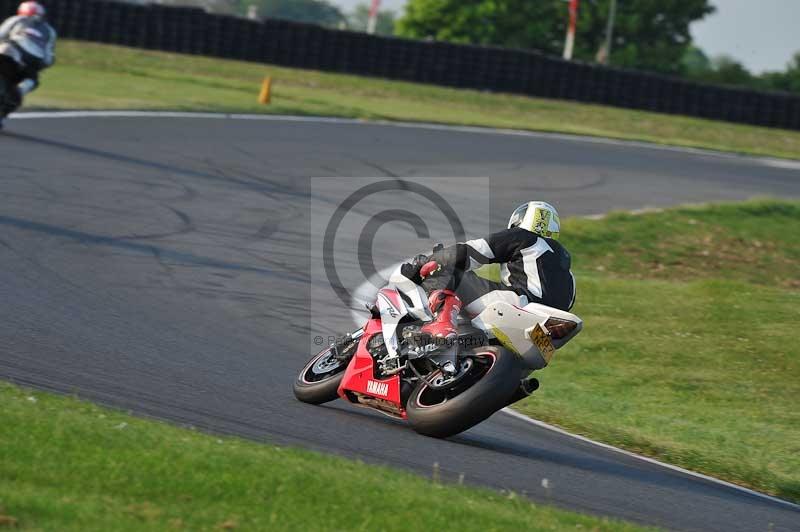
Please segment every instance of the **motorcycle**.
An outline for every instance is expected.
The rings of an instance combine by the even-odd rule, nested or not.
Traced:
[[[421,324],[433,319],[425,292],[398,270],[391,275],[387,286],[379,291],[374,304],[368,306],[370,317],[362,328],[341,338],[310,359],[300,372],[293,386],[295,397],[302,402],[318,405],[340,398],[352,404],[370,408],[394,418],[406,420],[415,431],[426,436],[445,438],[462,432],[480,423],[499,410],[530,394],[520,383],[533,371],[542,369],[550,363],[555,353],[582,330],[582,320],[574,314],[536,303],[522,305],[519,297],[510,292],[496,292],[478,315],[471,318],[459,316],[457,339],[444,340],[420,334]]]

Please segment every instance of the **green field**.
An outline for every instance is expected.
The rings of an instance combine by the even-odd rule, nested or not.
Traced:
[[[358,118],[432,122],[581,134],[800,159],[800,132],[757,127],[553,100],[449,89],[432,86],[285,68],[267,65],[147,51],[96,44],[62,41],[58,47],[58,64],[43,75],[43,87],[28,99],[29,108],[67,109],[161,109],[224,112],[253,112],[322,115]],[[256,102],[262,78],[267,75],[275,79],[272,105],[265,107]]]
[[[584,317],[586,328],[540,375],[543,389],[515,407],[524,413],[596,439],[793,500],[800,500],[800,348],[795,332],[800,310],[800,203],[765,201],[687,208],[640,215],[614,213],[601,220],[566,220],[562,239],[573,255],[579,290],[575,312]],[[140,420],[74,400],[40,394],[0,385],[0,433],[0,525],[13,519],[24,529],[92,530],[157,528],[386,529],[561,529],[577,527],[620,530],[623,525],[551,510],[490,492],[437,486],[411,475],[306,452],[193,433],[155,422]],[[113,47],[67,41],[59,44],[59,64],[44,75],[43,88],[28,99],[29,108],[155,109],[306,114],[491,126],[596,135],[800,159],[800,133],[571,103],[443,88]],[[254,101],[263,75],[276,78],[272,106],[258,106]],[[358,514],[349,502],[356,489],[371,512]]]
[[[579,288],[575,312],[585,320],[585,330],[539,375],[543,387],[532,397],[515,406],[519,411],[590,437],[793,500],[800,500],[800,342],[797,337],[800,314],[800,203],[755,201],[746,203],[670,210],[646,215],[613,214],[602,220],[568,220],[562,229],[562,240],[572,253]]]
[[[434,483],[408,473],[314,453],[224,437],[211,436],[149,420],[144,420],[77,400],[27,390],[0,383],[0,528],[63,531],[220,530],[362,530],[366,531],[449,530],[499,531],[510,530],[584,530],[631,531],[643,529],[615,521],[585,516],[533,504],[518,495]]]
[[[561,234],[573,257],[580,290],[576,312],[586,320],[586,329],[539,374],[543,387],[516,409],[587,436],[790,499],[800,500],[800,347],[795,337],[800,297],[800,203],[765,201],[677,209],[642,215],[615,213],[601,220],[567,219]],[[453,486],[438,486],[414,475],[303,451],[201,434],[154,421],[142,420],[84,402],[0,385],[0,521],[33,530],[244,529],[364,529],[562,530],[567,529],[626,530],[625,525],[538,506],[518,497]],[[353,492],[370,511],[362,514],[352,503]]]

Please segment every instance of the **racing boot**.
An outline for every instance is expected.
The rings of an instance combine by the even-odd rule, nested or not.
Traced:
[[[462,306],[462,302],[454,292],[450,290],[434,290],[429,296],[429,305],[430,309],[434,314],[434,320],[424,325],[421,329],[422,334],[429,335],[434,338],[449,339],[454,340],[457,336],[457,319]]]

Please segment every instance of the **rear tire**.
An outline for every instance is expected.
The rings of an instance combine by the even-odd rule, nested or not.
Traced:
[[[294,394],[297,399],[303,402],[317,405],[332,401],[338,398],[338,389],[347,367],[358,344],[358,340],[354,340],[349,344],[341,347],[343,355],[352,351],[346,360],[339,360],[334,357],[330,347],[322,351],[310,359],[298,376],[293,385]]]
[[[406,406],[408,420],[415,431],[426,436],[444,438],[460,433],[480,423],[505,406],[519,386],[521,367],[515,355],[502,347],[490,346],[472,350],[473,356],[484,363],[483,375],[476,382],[466,389],[457,394],[458,385],[454,386],[454,390],[437,391],[432,389],[425,383],[418,385],[411,395]],[[469,356],[468,352],[461,356]]]

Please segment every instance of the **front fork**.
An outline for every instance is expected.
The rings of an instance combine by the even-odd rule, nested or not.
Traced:
[[[334,357],[339,360],[346,361],[350,359],[356,351],[354,350],[348,355],[342,353],[340,346],[348,346],[352,343],[358,344],[364,333],[364,329],[362,328],[346,335],[342,338],[337,340],[330,344],[330,349]]]

